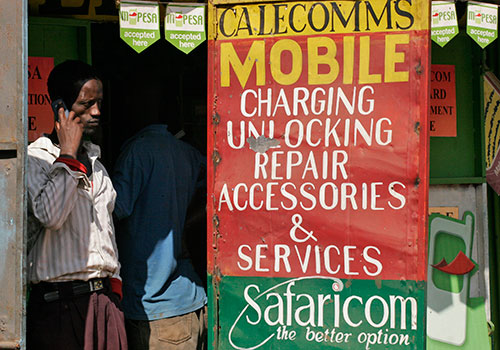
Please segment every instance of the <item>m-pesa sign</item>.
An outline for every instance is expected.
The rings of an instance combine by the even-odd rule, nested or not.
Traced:
[[[352,349],[423,348],[425,324],[427,161],[427,122],[429,73],[429,4],[425,1],[291,2],[211,7],[208,14],[218,23],[209,40],[209,133],[209,252],[210,308],[212,327],[218,330],[209,344],[216,349],[312,349],[321,348]]]

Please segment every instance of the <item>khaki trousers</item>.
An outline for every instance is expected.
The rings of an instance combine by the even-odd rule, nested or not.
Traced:
[[[198,310],[187,314],[174,317],[150,321],[134,320],[126,320],[126,327],[129,350],[205,350],[207,347],[207,310],[206,306]]]

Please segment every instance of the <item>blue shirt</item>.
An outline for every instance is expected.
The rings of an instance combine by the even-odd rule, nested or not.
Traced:
[[[205,158],[193,147],[177,139],[167,131],[167,125],[152,125],[142,130],[124,144],[116,165],[113,180],[113,184],[117,193],[114,215],[119,219],[123,219],[122,230],[117,231],[117,239],[123,286],[123,298],[122,305],[126,318],[138,320],[152,320],[175,316],[195,311],[206,304],[206,295],[200,279],[195,272],[190,260],[183,250],[182,235],[186,212],[197,185],[200,171],[206,164]]]

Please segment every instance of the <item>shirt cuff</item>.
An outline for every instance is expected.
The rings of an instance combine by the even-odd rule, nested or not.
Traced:
[[[87,173],[87,169],[84,164],[79,161],[75,159],[63,157],[59,157],[54,161],[66,164],[71,170],[83,172],[85,174]]]

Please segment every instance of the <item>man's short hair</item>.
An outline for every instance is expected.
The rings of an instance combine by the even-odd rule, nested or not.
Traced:
[[[49,75],[47,83],[48,91],[50,97],[52,101],[62,98],[68,109],[71,109],[71,107],[76,100],[83,85],[88,81],[93,79],[100,80],[96,71],[89,65],[81,61],[75,60],[68,60],[55,66]]]

